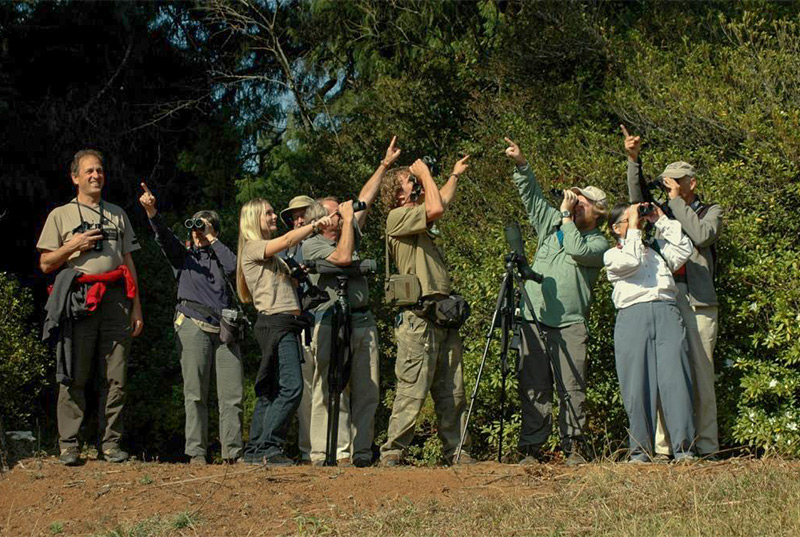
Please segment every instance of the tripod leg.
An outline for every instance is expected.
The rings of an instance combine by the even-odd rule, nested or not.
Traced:
[[[455,454],[454,461],[458,464],[466,436],[470,419],[477,395],[478,390],[487,358],[494,330],[498,325],[498,319],[500,319],[501,311],[508,286],[511,286],[511,280],[507,271],[502,281],[491,323],[486,335],[486,342],[473,389],[471,395],[467,413],[459,444]]]

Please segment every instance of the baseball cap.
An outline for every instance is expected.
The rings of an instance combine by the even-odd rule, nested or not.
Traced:
[[[668,164],[662,173],[657,177],[660,179],[664,177],[669,177],[675,179],[679,179],[688,176],[695,176],[696,174],[695,168],[689,163],[682,161],[676,161]]]
[[[597,187],[593,186],[588,186],[583,188],[577,187],[573,187],[569,189],[573,192],[582,195],[587,199],[596,203],[605,204],[606,200],[606,194],[602,190]]]

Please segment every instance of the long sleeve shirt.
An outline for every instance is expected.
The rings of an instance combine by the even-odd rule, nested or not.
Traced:
[[[690,206],[679,196],[667,202],[676,220],[680,222],[683,230],[693,243],[693,252],[686,264],[687,297],[691,306],[718,306],[718,300],[715,290],[716,250],[715,245],[721,233],[723,218],[722,208],[716,204],[707,205],[700,203],[698,198]],[[627,179],[630,202],[635,203],[643,201],[643,195],[639,180],[642,164],[628,160],[627,171]]]
[[[184,300],[199,303],[214,311],[218,315],[221,310],[229,306],[231,295],[223,275],[223,271],[228,278],[232,278],[235,273],[237,260],[236,254],[219,240],[214,241],[210,246],[187,248],[166,225],[159,214],[148,221],[155,234],[156,241],[168,260],[178,281],[177,303],[176,310],[188,317],[206,323],[219,326],[219,319],[195,310],[180,302]]]
[[[544,279],[541,284],[531,281],[526,282],[525,287],[540,321],[547,326],[562,327],[586,322],[592,297],[592,290],[603,264],[603,254],[609,247],[608,242],[598,228],[581,232],[573,222],[562,224],[561,213],[546,200],[530,166],[516,167],[513,177],[530,220],[538,236],[538,245],[532,266],[533,270],[543,275]],[[530,312],[524,307],[525,319],[531,319]]]
[[[612,299],[617,309],[622,309],[640,303],[659,301],[675,302],[678,292],[672,273],[681,267],[689,258],[694,248],[690,240],[682,231],[680,222],[663,216],[654,225],[662,238],[656,240],[659,252],[645,245],[642,239],[642,232],[638,229],[629,229],[625,238],[620,240],[618,246],[607,251],[604,255],[604,263],[609,281],[614,285]]]

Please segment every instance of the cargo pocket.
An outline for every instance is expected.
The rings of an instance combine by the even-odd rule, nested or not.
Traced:
[[[398,354],[395,371],[398,382],[398,390],[402,389],[404,384],[407,390],[417,383],[429,353],[429,342],[427,324],[409,312],[405,312],[404,321],[397,330],[398,344]]]

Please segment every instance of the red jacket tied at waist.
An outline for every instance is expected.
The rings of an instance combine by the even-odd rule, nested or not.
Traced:
[[[129,268],[125,265],[121,265],[115,269],[104,273],[96,274],[83,274],[74,280],[80,283],[93,284],[87,292],[86,299],[86,308],[90,311],[95,311],[102,299],[107,289],[107,285],[125,279],[126,297],[132,300],[136,294],[137,287]],[[48,286],[48,295],[52,290],[52,286]]]

